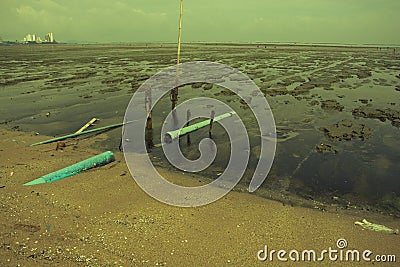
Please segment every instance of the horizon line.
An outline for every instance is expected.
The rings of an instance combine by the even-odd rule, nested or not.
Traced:
[[[186,41],[181,44],[219,44],[242,45],[268,45],[272,44],[277,45],[310,45],[333,46],[361,46],[390,47],[400,47],[400,44],[390,43],[356,43],[334,42],[309,42],[287,41],[247,41],[249,42],[243,41]],[[176,42],[170,41],[113,41],[109,42],[95,41],[77,41],[72,40],[68,41],[57,41],[57,44],[100,44],[104,45],[121,44],[167,44],[176,45]],[[3,39],[0,43],[7,43],[22,44],[22,41],[18,40],[14,41],[6,40]]]

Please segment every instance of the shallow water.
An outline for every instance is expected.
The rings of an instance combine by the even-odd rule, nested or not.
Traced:
[[[258,48],[254,46],[227,46],[189,45],[183,49],[182,61],[201,60],[216,61],[238,68],[255,81],[265,95],[272,109],[277,127],[278,139],[275,161],[268,177],[259,193],[264,196],[263,190],[268,190],[328,201],[332,198],[339,198],[346,202],[367,203],[392,212],[400,212],[400,180],[397,176],[400,172],[400,146],[399,129],[387,121],[383,122],[377,119],[355,117],[351,112],[356,108],[367,105],[377,109],[400,110],[400,92],[396,90],[400,83],[399,55],[393,54],[393,49],[357,48],[278,47]],[[174,65],[175,47],[155,45],[146,46],[66,45],[51,46],[22,46],[0,47],[0,122],[18,130],[33,131],[48,135],[59,135],[74,132],[93,117],[99,118],[98,127],[122,121],[126,107],[134,91],[148,78],[165,67]],[[256,166],[260,142],[259,131],[251,112],[242,105],[238,97],[220,93],[224,90],[216,86],[209,90],[188,85],[180,89],[179,102],[201,96],[208,96],[222,100],[237,111],[247,127],[252,148],[250,162],[242,184],[248,183]],[[364,140],[332,141],[319,129],[336,124],[345,118],[359,124],[364,124],[372,129],[372,135]],[[212,178],[218,177],[226,165],[230,149],[226,133],[216,124],[213,130],[213,138],[218,146],[218,153],[213,165],[200,174]],[[169,97],[159,101],[153,112],[153,144],[160,144],[160,127],[170,108]],[[199,141],[208,136],[208,129],[202,129],[190,135],[192,144],[188,147],[185,136],[180,142],[184,154],[193,160],[200,155],[196,148]],[[121,135],[120,130],[109,131],[109,140],[97,144],[98,148],[118,150]],[[167,167],[161,148],[150,149],[156,164]],[[333,145],[339,152],[317,153],[316,146],[322,144]],[[338,105],[332,109],[321,106],[327,100],[335,100]]]

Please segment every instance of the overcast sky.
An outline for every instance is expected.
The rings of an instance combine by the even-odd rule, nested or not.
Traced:
[[[371,44],[400,44],[400,0],[184,0],[183,42],[203,41],[230,42],[313,42]],[[107,42],[176,42],[177,38],[179,13],[179,0],[122,0],[118,1],[108,0],[0,0],[0,36],[5,40],[22,40],[27,33],[34,33],[42,37],[48,32],[53,32],[56,41]]]

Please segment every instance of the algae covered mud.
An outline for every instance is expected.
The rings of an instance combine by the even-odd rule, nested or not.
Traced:
[[[275,160],[270,174],[257,194],[295,204],[300,203],[323,209],[334,208],[378,209],[393,214],[400,215],[400,164],[400,56],[397,48],[371,47],[364,48],[341,47],[228,45],[187,44],[183,47],[182,62],[199,60],[220,62],[238,69],[254,80],[266,97],[274,114],[278,140]],[[164,68],[175,64],[175,45],[144,44],[140,45],[86,45],[18,46],[0,47],[0,123],[15,130],[32,131],[47,135],[61,135],[74,132],[93,117],[99,118],[98,127],[121,122],[130,98],[143,82]],[[260,153],[260,138],[271,138],[260,134],[253,115],[243,101],[229,91],[211,84],[195,83],[179,89],[179,102],[201,96],[217,98],[235,109],[246,125],[252,146],[250,162],[241,185],[248,184]],[[149,133],[149,152],[157,166],[169,168],[160,147],[150,145],[161,143],[160,128],[170,110],[170,97],[165,97],[156,106],[153,112],[153,131]],[[230,153],[227,135],[221,127],[214,125],[211,135],[217,144],[218,152],[214,164],[199,175],[214,179],[223,171]],[[197,145],[204,137],[208,137],[208,129],[202,129],[190,135],[191,146],[187,144],[185,136],[181,140],[182,151],[189,158],[194,159],[198,157]],[[117,150],[120,142],[121,131],[110,131],[108,140],[97,143],[97,148]]]

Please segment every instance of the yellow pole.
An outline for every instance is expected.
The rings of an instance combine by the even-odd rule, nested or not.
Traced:
[[[94,118],[92,119],[86,124],[77,131],[74,133],[80,133],[82,132],[92,125],[97,121],[97,118]]]
[[[181,44],[182,30],[183,12],[183,0],[180,0],[180,13],[179,26],[178,43],[177,61],[177,64],[181,63],[180,62]],[[177,71],[178,73],[178,68]]]
[[[181,47],[182,31],[183,11],[183,0],[180,0],[180,14],[179,23],[178,42],[177,60],[176,73],[176,86],[177,86],[178,79],[179,73],[179,68],[181,51]],[[178,89],[177,87],[171,91],[172,109],[173,111],[176,107],[178,98]]]

